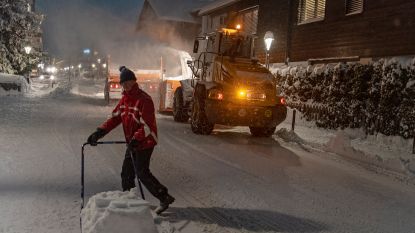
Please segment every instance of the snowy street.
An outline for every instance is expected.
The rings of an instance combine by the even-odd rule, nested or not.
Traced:
[[[159,134],[159,143],[152,155],[151,171],[167,187],[176,200],[166,213],[154,220],[161,232],[195,233],[200,232],[398,232],[415,232],[415,188],[386,176],[373,173],[330,154],[314,151],[310,152],[298,146],[285,143],[275,135],[271,138],[253,138],[246,128],[216,127],[211,136],[193,135],[189,125],[174,122],[171,116],[157,115]],[[94,94],[101,86],[81,79],[70,85],[62,85],[49,95],[24,97],[2,96],[0,103],[0,137],[1,149],[0,176],[0,232],[9,233],[76,233],[80,232],[79,224],[81,169],[81,146],[87,138],[106,118],[113,108],[105,105],[100,95]],[[85,182],[86,198],[103,191],[120,190],[120,175],[125,146],[117,145],[86,147]],[[123,140],[122,130],[119,126],[102,140]],[[153,207],[159,204],[146,190],[146,197]]]

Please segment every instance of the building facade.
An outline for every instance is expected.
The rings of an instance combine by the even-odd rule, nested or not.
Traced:
[[[261,0],[260,8],[258,33],[260,37],[264,35],[266,31],[274,31],[277,41],[271,52],[271,62],[302,61],[317,59],[345,58],[346,60],[350,58],[359,60],[374,59],[382,57],[411,55],[415,54],[415,8],[415,1],[396,0],[392,1],[382,0],[301,0],[289,1]]]
[[[213,31],[225,25],[230,26],[240,22],[248,32],[258,36],[256,47],[256,54],[263,61],[265,56],[265,46],[262,39],[267,31],[273,32],[275,39],[270,51],[270,57],[271,63],[276,63],[304,61],[369,60],[384,57],[411,55],[415,54],[415,1],[399,0],[390,1],[384,0],[254,0],[221,0],[206,6],[199,11],[202,21],[203,32]]]

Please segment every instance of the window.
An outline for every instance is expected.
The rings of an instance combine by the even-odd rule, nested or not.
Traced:
[[[346,0],[346,15],[356,14],[364,12],[363,11],[363,0]]]
[[[205,28],[204,32],[208,32],[207,31],[209,27],[209,20],[208,16],[203,16],[203,20],[205,23]]]
[[[248,34],[255,34],[257,33],[258,19],[258,11],[259,7],[257,6],[243,10],[238,13],[237,20],[236,22],[242,24],[242,28],[244,32],[246,32]]]
[[[226,27],[227,25],[227,14],[224,14],[220,16],[220,24],[221,26]]]
[[[325,13],[325,6],[326,0],[300,0],[299,4],[298,19],[298,24],[305,23],[319,21],[324,19]]]

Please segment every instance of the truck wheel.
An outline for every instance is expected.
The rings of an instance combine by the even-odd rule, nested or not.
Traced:
[[[183,91],[181,87],[178,87],[175,92],[174,94],[173,103],[173,113],[174,121],[179,122],[187,122],[189,118],[187,111],[184,107],[183,95]]]
[[[209,135],[213,131],[214,125],[215,124],[210,123],[207,118],[204,107],[204,100],[200,98],[194,97],[193,105],[192,108],[191,127],[192,131],[196,134]]]
[[[276,127],[251,127],[251,126],[249,127],[251,134],[255,137],[270,137],[275,131]]]

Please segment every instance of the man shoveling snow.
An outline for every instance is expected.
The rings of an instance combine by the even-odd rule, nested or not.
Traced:
[[[97,131],[90,135],[87,142],[94,146],[99,139],[103,137],[117,126],[122,123],[125,137],[128,146],[122,168],[121,178],[123,191],[127,191],[135,187],[135,174],[154,197],[160,200],[160,205],[156,210],[157,215],[163,213],[175,199],[168,193],[168,189],[157,180],[152,174],[149,169],[151,156],[157,141],[157,129],[154,106],[153,102],[150,96],[139,88],[136,82],[135,74],[124,66],[120,68],[120,84],[124,87],[123,96],[113,111],[112,116],[97,129]]]

